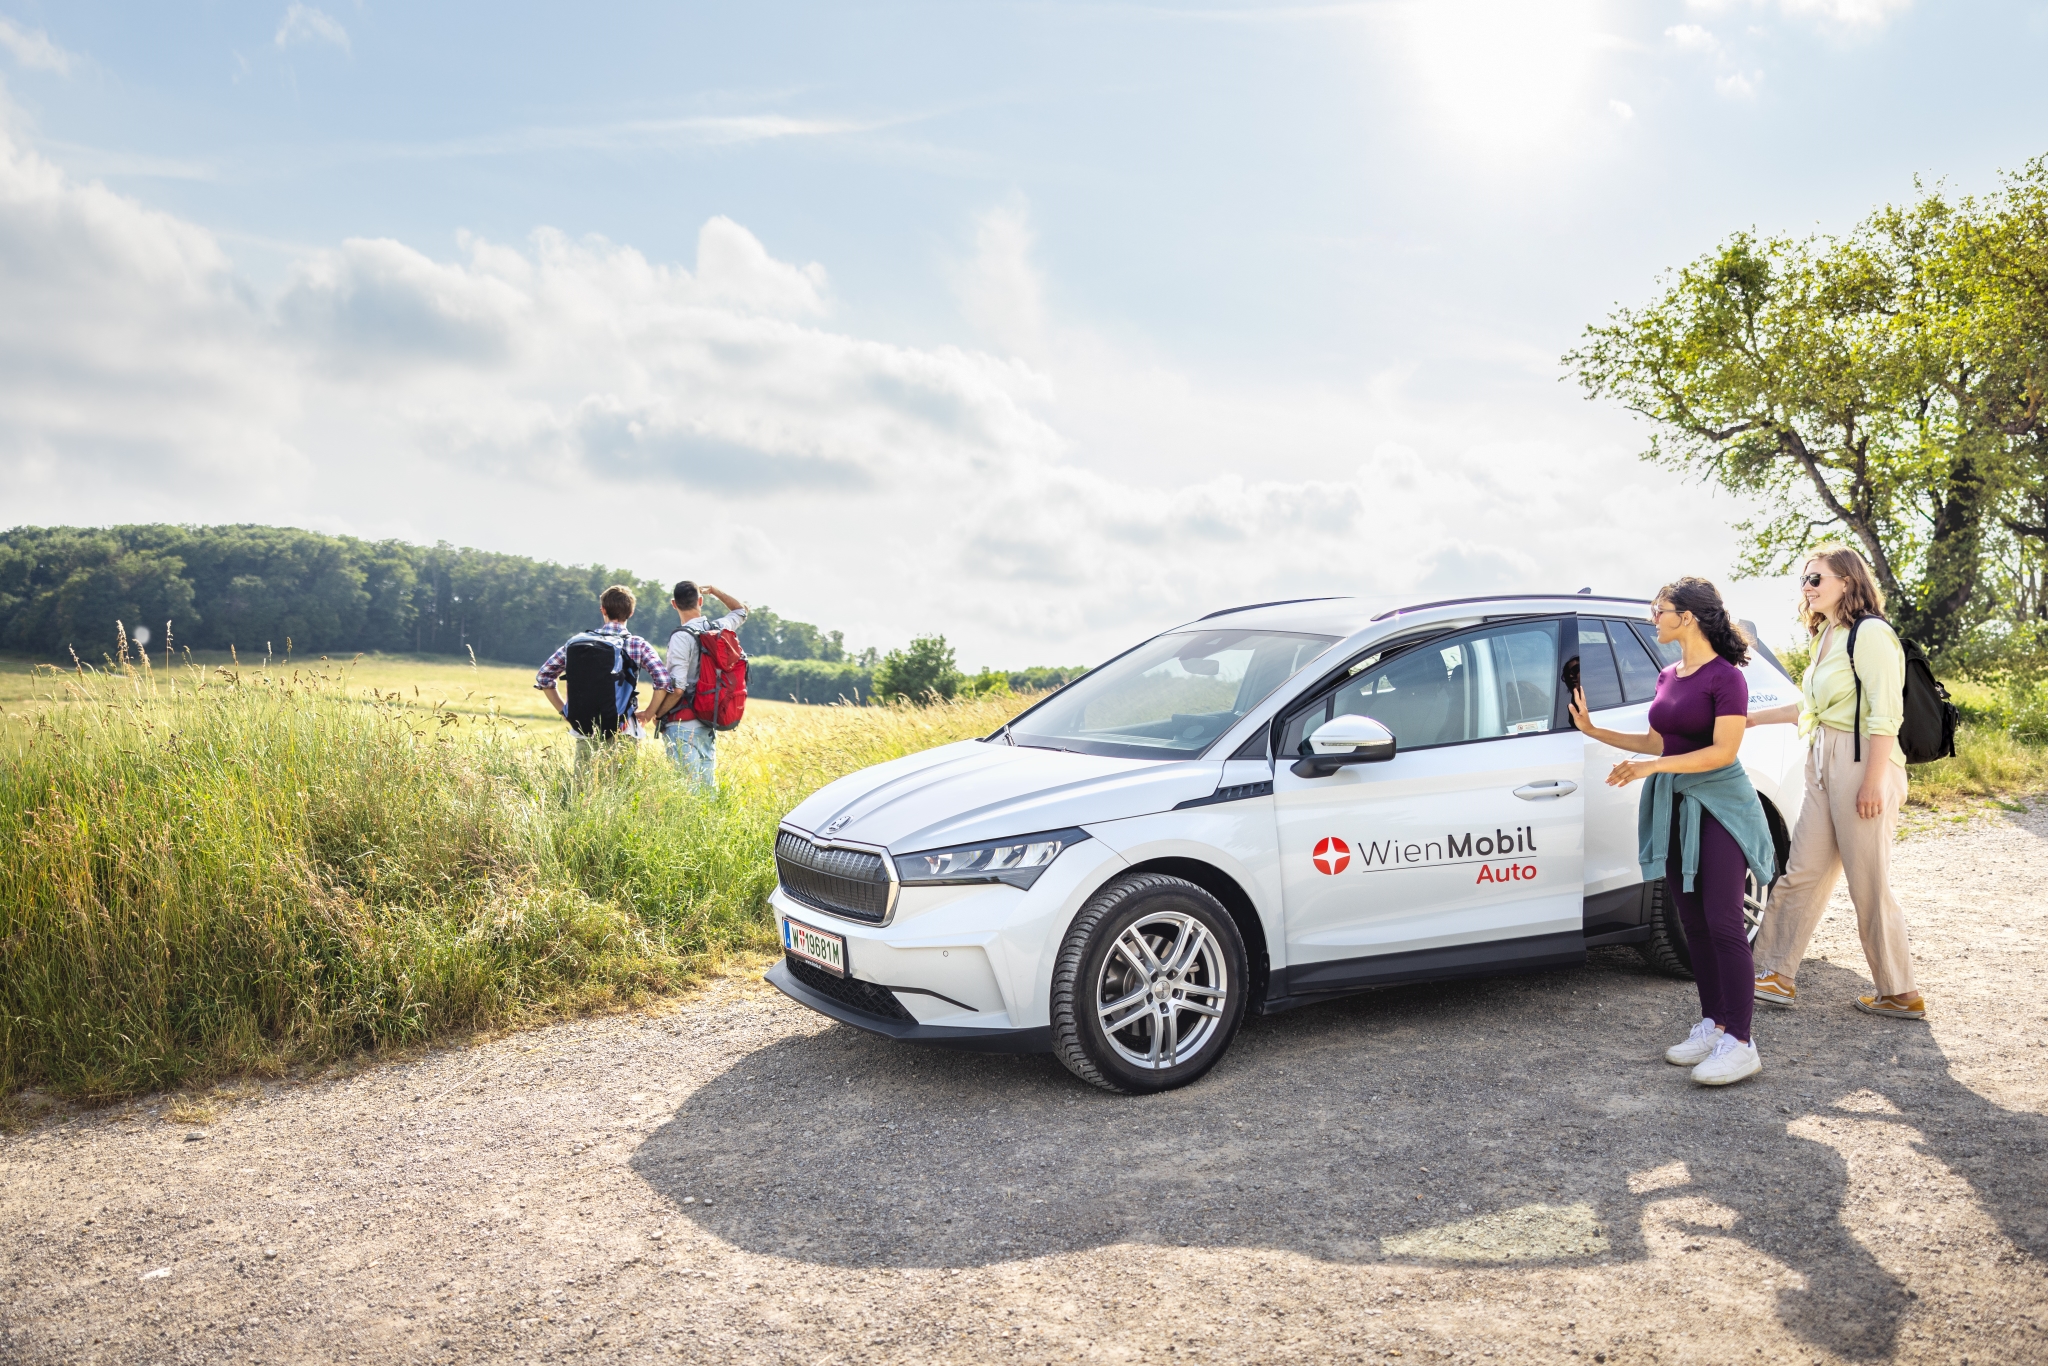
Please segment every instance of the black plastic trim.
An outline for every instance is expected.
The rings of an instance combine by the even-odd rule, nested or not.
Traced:
[[[1653,931],[1651,926],[1646,925],[1637,927],[1622,929],[1600,934],[1587,936],[1585,943],[1588,948],[1615,945],[1629,945],[1647,943],[1651,939]]]
[[[1274,973],[1265,1008],[1266,1014],[1367,987],[1550,970],[1581,965],[1585,962],[1585,940],[1580,930],[1305,964]]]
[[[1251,783],[1222,787],[1208,796],[1188,799],[1178,803],[1171,809],[1180,810],[1274,795],[1274,782],[1269,779]]]
[[[1027,1054],[1051,1053],[1053,1048],[1051,1026],[1016,1029],[966,1029],[910,1024],[879,1018],[852,1009],[807,987],[790,974],[785,963],[779,961],[766,973],[766,980],[794,1001],[830,1018],[900,1041],[931,1044],[967,1051]]]
[[[1586,896],[1583,901],[1583,929],[1589,944],[1597,942],[1628,942],[1611,940],[1609,936],[1613,933],[1645,928],[1649,925],[1649,883],[1640,882],[1632,885]]]

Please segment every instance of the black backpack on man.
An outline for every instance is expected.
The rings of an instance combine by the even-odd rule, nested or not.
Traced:
[[[572,637],[565,647],[564,681],[567,689],[564,714],[571,727],[580,734],[612,739],[623,722],[635,713],[637,696],[637,668],[625,648],[626,635],[585,632]]]
[[[1897,741],[1908,765],[1919,765],[1955,755],[1955,732],[1961,715],[1951,700],[1944,685],[1935,677],[1924,651],[1914,641],[1900,636],[1905,658],[1903,718]],[[1860,762],[1862,682],[1854,667],[1854,653],[1857,634],[1869,617],[1865,615],[1852,624],[1846,647],[1852,674],[1856,680],[1856,720],[1853,745],[1855,759]]]

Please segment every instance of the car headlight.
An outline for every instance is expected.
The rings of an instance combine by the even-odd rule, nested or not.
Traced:
[[[1066,829],[996,841],[897,855],[894,862],[903,885],[943,885],[1000,883],[1028,889],[1063,850],[1090,837],[1083,829]]]

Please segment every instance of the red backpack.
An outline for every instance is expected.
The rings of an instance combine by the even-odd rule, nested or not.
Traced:
[[[697,676],[692,685],[686,686],[684,701],[661,718],[662,724],[698,720],[719,732],[736,728],[742,720],[747,697],[747,658],[733,630],[709,630],[701,618],[682,627],[696,637],[699,654]]]

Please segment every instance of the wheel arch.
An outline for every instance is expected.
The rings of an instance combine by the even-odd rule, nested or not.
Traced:
[[[1150,859],[1118,870],[1117,877],[1150,872],[1179,877],[1205,889],[1225,907],[1237,927],[1245,948],[1249,976],[1248,1013],[1259,1013],[1267,996],[1270,977],[1270,955],[1263,923],[1250,896],[1234,877],[1217,866],[1199,859],[1169,856]]]

